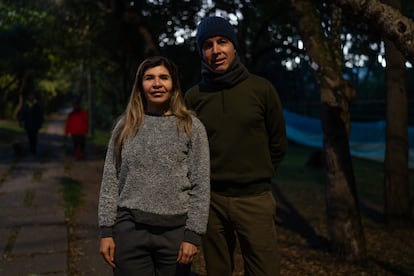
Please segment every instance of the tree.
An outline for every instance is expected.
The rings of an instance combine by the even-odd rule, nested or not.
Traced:
[[[366,22],[374,29],[379,29],[386,38],[394,42],[396,47],[400,50],[407,60],[414,64],[414,23],[408,18],[404,16],[397,10],[386,4],[382,4],[380,0],[334,0],[333,2],[343,9],[346,12],[353,15],[360,20],[364,20]]]
[[[385,39],[386,74],[387,100],[386,147],[384,170],[384,209],[385,221],[389,227],[397,227],[409,224],[412,219],[409,188],[408,173],[408,132],[407,128],[408,124],[407,97],[405,66],[405,58],[390,39]],[[401,0],[387,0],[386,2],[396,9],[401,10]]]
[[[27,79],[29,75],[35,79],[42,78],[45,71],[47,71],[50,65],[49,60],[44,54],[49,49],[42,29],[52,17],[44,13],[39,12],[18,2],[7,4],[0,2],[0,16],[1,20],[0,29],[0,92],[0,116],[12,117],[13,113],[11,105],[17,102],[26,91]]]
[[[349,147],[349,133],[350,125],[349,104],[355,94],[354,89],[350,83],[343,79],[341,64],[337,49],[330,45],[324,34],[316,7],[315,1],[291,0],[291,4],[297,15],[298,27],[314,69],[316,78],[319,86],[321,105],[321,118],[324,135],[323,145],[325,154],[327,175],[326,192],[326,205],[328,229],[333,247],[337,252],[342,253],[349,259],[355,261],[361,261],[366,257],[365,240],[361,222],[351,157]]]

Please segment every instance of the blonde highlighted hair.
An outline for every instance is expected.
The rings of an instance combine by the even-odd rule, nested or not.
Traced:
[[[177,66],[172,61],[165,57],[159,56],[154,56],[146,59],[139,65],[133,87],[126,110],[120,117],[116,125],[113,130],[114,148],[117,166],[121,161],[121,154],[122,146],[126,140],[128,138],[136,134],[141,126],[143,121],[147,103],[143,93],[144,93],[142,84],[144,75],[147,70],[159,66],[164,66],[168,71],[172,79],[172,87],[170,103],[170,110],[177,119],[177,131],[183,131],[187,136],[191,135],[192,116],[193,112],[186,108],[181,90]]]

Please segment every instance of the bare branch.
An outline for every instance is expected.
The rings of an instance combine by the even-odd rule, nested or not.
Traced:
[[[408,18],[403,15],[397,10],[388,5],[384,4],[379,0],[334,0],[334,2],[345,11],[367,21],[368,24],[376,28],[380,28],[385,37],[394,42],[397,47],[405,57],[409,61],[414,65],[414,23]]]

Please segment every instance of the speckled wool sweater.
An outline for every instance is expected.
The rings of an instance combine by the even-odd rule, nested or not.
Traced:
[[[207,136],[204,126],[197,118],[193,117],[191,137],[187,136],[183,131],[177,131],[176,116],[159,116],[145,115],[142,125],[136,135],[130,138],[124,143],[121,154],[122,161],[118,171],[115,164],[113,136],[110,140],[105,161],[101,186],[98,210],[98,219],[102,237],[112,236],[112,228],[117,220],[128,218],[138,223],[159,226],[172,227],[185,225],[185,241],[198,245],[202,234],[206,232],[210,195],[209,179],[210,175],[209,150]]]

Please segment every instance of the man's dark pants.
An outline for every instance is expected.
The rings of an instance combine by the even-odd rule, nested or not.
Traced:
[[[234,268],[234,252],[236,244],[236,236],[239,241],[244,263],[244,276],[272,276],[279,275],[279,258],[277,244],[275,219],[276,209],[276,203],[271,190],[257,195],[236,197],[224,196],[214,192],[211,193],[211,201],[207,233],[203,240],[203,248],[207,271],[207,275],[216,276],[231,276]]]

